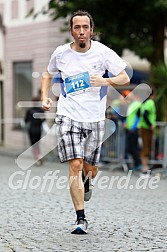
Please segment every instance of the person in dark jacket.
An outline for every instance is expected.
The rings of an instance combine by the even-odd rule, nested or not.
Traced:
[[[25,121],[28,134],[31,146],[32,146],[32,153],[35,160],[37,166],[42,165],[42,161],[40,158],[40,146],[39,142],[41,138],[42,132],[42,124],[44,121],[45,120],[44,115],[44,111],[38,105],[39,100],[38,97],[33,97],[32,100],[33,103],[33,107],[27,110],[25,118]],[[42,115],[37,118],[34,116],[36,113]]]

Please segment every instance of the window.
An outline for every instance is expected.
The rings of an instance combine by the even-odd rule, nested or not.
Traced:
[[[15,63],[13,64],[14,82],[14,114],[13,112],[14,118],[21,119],[23,119],[25,115],[26,111],[27,108],[17,106],[18,102],[21,101],[31,101],[32,99],[32,62],[18,62],[20,63]],[[14,125],[14,128],[20,128],[20,123]]]
[[[34,0],[30,0],[26,2],[26,6],[27,4],[26,9],[26,14],[28,14],[34,7]]]

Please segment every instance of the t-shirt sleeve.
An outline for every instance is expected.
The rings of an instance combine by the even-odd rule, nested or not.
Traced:
[[[108,50],[107,51],[105,57],[106,61],[105,59],[106,69],[114,75],[116,76],[117,75],[126,68],[127,65],[120,56],[117,56],[119,55],[112,50],[110,49]]]
[[[54,75],[55,74],[58,72],[57,64],[56,59],[56,53],[57,55],[56,49],[51,56],[49,63],[47,67],[47,69],[49,73]]]

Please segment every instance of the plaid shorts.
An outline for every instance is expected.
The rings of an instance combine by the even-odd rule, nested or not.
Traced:
[[[56,132],[58,143],[58,150],[60,161],[63,162],[73,159],[77,158],[81,158],[85,161],[91,165],[96,166],[98,165],[100,156],[101,146],[103,139],[105,128],[105,121],[93,122],[78,122],[71,119],[65,116],[60,115],[56,115],[55,124],[56,122]]]

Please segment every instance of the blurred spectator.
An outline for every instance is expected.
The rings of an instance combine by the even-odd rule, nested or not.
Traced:
[[[140,133],[142,140],[141,160],[142,162],[142,176],[144,173],[144,175],[148,173],[149,167],[148,165],[151,153],[151,148],[153,135],[153,131],[156,123],[156,108],[154,100],[154,91],[152,91],[151,95],[142,103],[140,111],[140,125],[139,123],[140,129]]]
[[[126,93],[131,91],[126,90],[124,91],[122,91],[119,97],[117,98],[119,99],[114,99],[111,104],[110,106],[111,108],[111,114],[110,119],[111,119],[115,122],[119,121],[123,122],[125,121],[128,105],[128,104],[124,97],[129,93]]]
[[[140,99],[138,96],[131,92],[132,93],[127,93],[128,95],[127,100],[128,98],[129,104],[127,111],[127,115],[124,126],[125,126],[126,130],[126,144],[125,142],[126,148],[125,146],[126,157],[124,158],[128,158],[130,153],[134,163],[134,166],[129,169],[136,171],[141,170],[141,160],[140,156],[139,137],[138,129],[139,125],[140,108],[141,104]]]
[[[32,146],[32,153],[35,160],[37,166],[42,165],[42,161],[40,158],[40,149],[39,142],[41,138],[42,132],[42,124],[45,120],[44,116],[44,112],[39,105],[39,98],[37,97],[32,97],[33,107],[27,110],[25,117],[26,128],[27,130],[31,146]],[[34,114],[36,113],[41,114],[41,119],[40,117],[36,118],[34,118]]]

